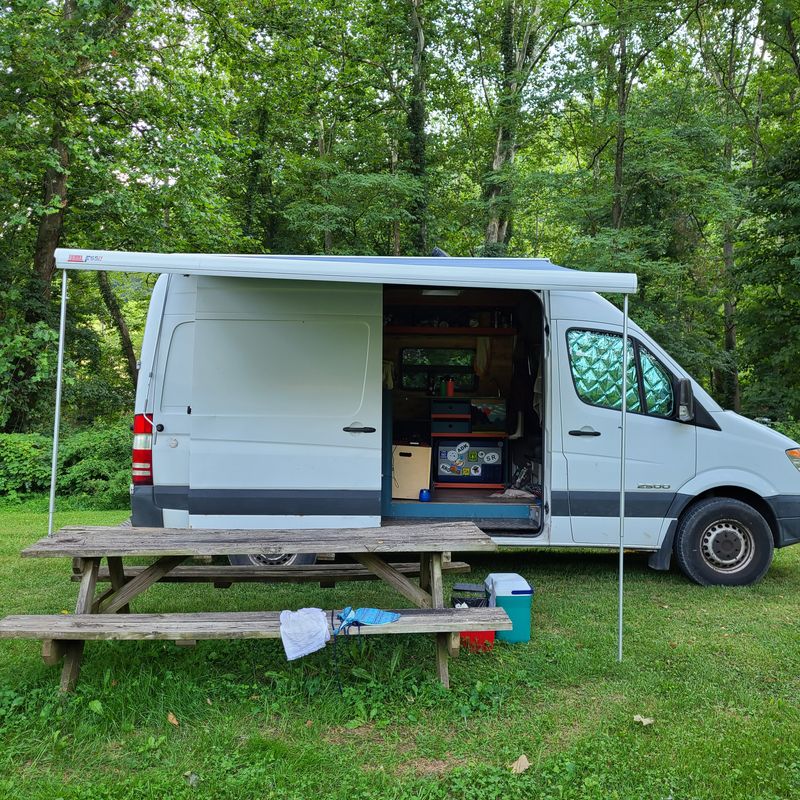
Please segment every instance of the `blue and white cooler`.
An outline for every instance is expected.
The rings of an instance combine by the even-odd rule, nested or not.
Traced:
[[[490,606],[499,606],[505,610],[512,622],[512,631],[497,631],[496,636],[498,640],[517,643],[530,641],[532,600],[534,589],[523,577],[515,573],[491,573],[485,579],[485,586]]]

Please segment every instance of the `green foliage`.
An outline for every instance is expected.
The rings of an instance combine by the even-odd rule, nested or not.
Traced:
[[[72,501],[94,508],[121,508],[129,504],[131,437],[129,422],[121,420],[112,424],[99,424],[90,429],[63,435],[60,441],[57,492],[70,497]],[[49,491],[52,447],[52,438],[41,434],[0,434],[0,496],[12,501],[23,499],[28,495]]]
[[[129,503],[131,443],[130,423],[125,419],[107,426],[101,425],[66,436],[59,450],[59,466],[58,491],[73,497],[85,497],[93,508],[121,508]]]
[[[0,495],[15,496],[45,491],[49,488],[52,445],[52,439],[40,434],[0,434]]]
[[[47,427],[54,387],[58,289],[32,267],[43,223],[61,215],[57,239],[64,246],[157,251],[414,254],[426,238],[454,255],[539,256],[579,269],[635,271],[641,287],[631,306],[633,317],[724,403],[755,415],[798,415],[797,191],[800,14],[792,4],[708,0],[660,7],[638,2],[531,0],[389,0],[384,3],[321,0],[236,3],[226,0],[173,5],[23,0],[0,18],[0,431],[40,431]],[[121,332],[89,273],[71,277],[64,418],[77,427],[130,410],[134,385],[120,357]],[[138,276],[112,276],[134,350],[140,343],[151,279]],[[42,185],[65,173],[65,197],[43,194]]]

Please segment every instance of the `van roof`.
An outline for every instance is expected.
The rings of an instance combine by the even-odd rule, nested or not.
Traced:
[[[509,258],[401,257],[345,256],[186,254],[147,253],[59,248],[56,252],[56,266],[61,269],[190,274],[226,277],[243,277],[318,281],[437,286],[632,293],[637,287],[637,275],[630,273],[592,272],[563,268],[546,259]]]

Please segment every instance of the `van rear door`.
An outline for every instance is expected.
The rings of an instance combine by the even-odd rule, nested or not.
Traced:
[[[377,285],[238,278],[198,277],[192,386],[189,522],[196,527],[298,527],[369,526],[380,525],[382,286]]]

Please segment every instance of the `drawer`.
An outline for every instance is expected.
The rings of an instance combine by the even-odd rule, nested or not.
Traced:
[[[471,429],[471,424],[469,420],[449,420],[433,419],[431,422],[431,433],[469,433]]]
[[[452,414],[471,415],[471,404],[470,400],[458,399],[446,399],[436,399],[432,400],[431,409],[431,414]]]

